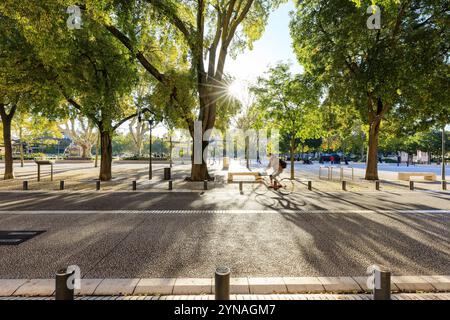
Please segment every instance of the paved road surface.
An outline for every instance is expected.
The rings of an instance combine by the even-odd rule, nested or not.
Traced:
[[[385,192],[357,194],[353,193],[336,193],[328,194],[307,192],[283,199],[269,194],[262,198],[225,192],[195,193],[18,193],[0,193],[0,230],[48,230],[39,236],[17,246],[0,246],[0,278],[51,278],[58,268],[72,264],[78,264],[85,278],[106,277],[110,278],[131,277],[211,277],[214,268],[221,264],[229,265],[234,276],[363,276],[366,269],[371,264],[384,264],[391,268],[394,274],[450,274],[450,204],[448,193],[407,192],[391,194]]]

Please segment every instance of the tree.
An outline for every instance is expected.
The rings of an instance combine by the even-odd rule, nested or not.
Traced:
[[[96,141],[99,133],[95,129],[95,125],[88,118],[78,115],[72,115],[70,119],[68,119],[61,130],[70,138],[75,145],[81,147],[82,153],[81,158],[92,158],[92,148]]]
[[[378,0],[374,2],[380,7],[382,18],[381,30],[368,30],[366,10],[374,1],[348,0],[332,0],[325,1],[311,0],[299,2],[291,23],[291,32],[297,57],[304,66],[307,73],[313,73],[326,86],[329,98],[339,105],[353,105],[357,109],[361,119],[368,125],[368,138],[369,142],[367,159],[366,180],[378,180],[377,160],[380,129],[382,120],[395,119],[395,111],[407,105],[406,110],[422,108],[418,97],[426,92],[429,81],[448,58],[448,28],[445,23],[448,6],[445,1],[423,0],[404,1]],[[413,118],[417,112],[407,112],[402,117]]]
[[[31,146],[34,142],[39,141],[42,143],[49,143],[56,144],[54,139],[57,139],[62,137],[60,129],[57,122],[45,116],[37,114],[31,114],[19,109],[16,113],[12,124],[13,132],[15,133],[19,140],[21,166],[24,167],[24,145]]]
[[[266,74],[266,78],[259,78],[257,84],[252,90],[255,94],[258,105],[266,111],[268,120],[272,122],[289,136],[290,142],[291,168],[291,179],[295,179],[294,156],[297,149],[299,141],[303,141],[308,138],[317,138],[319,134],[318,125],[318,112],[320,88],[313,79],[302,75],[292,75],[289,70],[290,66],[287,64],[279,64],[275,67],[270,69]]]
[[[223,80],[225,64],[229,53],[248,47],[252,48],[252,43],[261,36],[270,11],[279,5],[284,0],[199,0],[190,2],[173,0],[148,0],[144,1],[116,1],[117,5],[114,12],[120,17],[116,25],[108,18],[103,20],[106,27],[136,58],[149,73],[169,91],[168,105],[176,110],[182,118],[192,137],[194,136],[194,120],[202,121],[202,134],[213,128],[217,115],[217,101],[220,96],[227,93]],[[167,35],[167,23],[175,30],[174,39],[178,40],[183,39],[182,43],[177,43],[178,50],[186,48],[188,53],[183,56],[190,58],[190,68],[188,81],[180,81],[183,77],[172,77],[178,72],[167,72],[160,60],[156,59],[155,55],[149,56],[144,49],[153,43],[154,37],[149,31],[147,19],[148,15],[152,17],[157,16],[164,26],[163,34]],[[209,177],[207,167],[207,163],[203,160],[201,164],[192,163],[191,180],[200,181]],[[193,83],[199,106],[196,110],[197,115],[194,116],[193,110],[186,105],[182,95],[189,96],[193,87]],[[208,141],[203,141],[202,150],[208,148]],[[86,10],[93,12],[94,8],[86,6]],[[142,30],[137,35],[135,30]],[[99,14],[92,13],[92,17]],[[205,56],[208,60],[205,64]]]
[[[1,67],[0,80],[0,115],[3,125],[3,139],[5,147],[5,166],[4,179],[14,179],[11,132],[13,119],[16,113],[21,112],[45,112],[46,115],[55,116],[58,100],[55,96],[56,88],[50,85],[47,80],[47,71],[37,58],[32,47],[25,37],[22,35],[16,22],[5,16],[0,10],[0,63]]]
[[[135,118],[129,122],[129,129],[134,145],[134,152],[137,157],[142,157],[143,142],[145,134],[148,132],[148,124],[145,122],[140,122]]]
[[[43,2],[35,2],[24,5],[22,1],[11,0],[0,3],[0,12],[14,20],[23,36],[30,44],[38,59],[37,65],[42,65],[47,72],[46,80],[51,82],[60,90],[55,96],[62,97],[67,101],[66,105],[76,109],[96,125],[100,134],[101,156],[100,172],[99,176],[100,180],[106,181],[112,178],[111,168],[112,164],[112,135],[119,126],[136,115],[136,111],[132,102],[131,92],[137,80],[137,71],[136,66],[129,53],[123,49],[122,44],[105,29],[93,20],[83,20],[83,29],[69,30],[66,25],[66,11],[68,2],[54,0]]]

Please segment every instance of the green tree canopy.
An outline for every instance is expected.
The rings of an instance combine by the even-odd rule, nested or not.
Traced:
[[[321,83],[326,86],[329,99],[340,105],[352,105],[356,107],[361,119],[369,126],[369,146],[367,164],[366,179],[378,179],[377,165],[378,139],[381,120],[392,118],[399,114],[410,120],[420,113],[418,109],[424,108],[423,101],[419,98],[429,90],[438,86],[435,81],[438,70],[443,67],[448,68],[448,45],[449,31],[446,21],[448,21],[448,3],[444,1],[425,0],[409,1],[380,0],[375,1],[381,11],[381,30],[368,30],[366,23],[368,17],[366,10],[374,1],[328,0],[330,1],[307,0],[299,2],[291,23],[291,33],[294,40],[295,51],[300,62],[304,65],[306,72],[316,75]]]
[[[315,80],[311,77],[303,75],[293,75],[290,71],[290,65],[282,63],[268,70],[265,77],[259,78],[257,84],[252,89],[256,97],[257,103],[267,116],[267,121],[270,122],[283,133],[288,134],[292,145],[290,147],[292,165],[295,158],[293,156],[297,148],[299,141],[304,141],[309,138],[316,138],[320,136],[319,119],[320,121],[319,106],[320,88]],[[291,178],[294,179],[294,166],[291,166]]]

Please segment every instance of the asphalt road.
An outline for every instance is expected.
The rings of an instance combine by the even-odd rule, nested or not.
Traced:
[[[58,268],[72,264],[78,264],[85,278],[110,277],[211,277],[215,267],[224,264],[231,268],[234,276],[341,276],[364,275],[367,267],[373,264],[385,264],[396,274],[450,274],[450,212],[401,212],[380,210],[450,210],[449,193],[408,192],[391,194],[385,192],[360,194],[346,193],[327,194],[312,192],[296,195],[283,199],[269,194],[263,197],[215,192],[205,193],[30,193],[18,192],[14,193],[0,193],[0,230],[46,230],[46,232],[17,246],[0,246],[0,278],[52,278]],[[226,211],[220,212],[188,211],[182,213],[173,211],[147,212],[142,210],[208,209],[212,210],[249,209],[241,212]],[[72,210],[114,210],[109,212],[76,212]],[[361,212],[353,210],[374,210]]]
[[[269,192],[265,195],[254,195],[249,188],[241,195],[236,184],[236,190],[223,190],[219,189],[205,192],[93,192],[0,192],[0,211],[16,210],[150,210],[154,209],[181,210],[206,209],[213,210],[242,209],[251,209],[262,210],[266,209],[317,210],[435,210],[450,209],[450,192],[412,192],[408,191],[390,192],[335,192],[299,191],[289,196],[282,197],[278,194]],[[245,187],[250,188],[251,184]]]

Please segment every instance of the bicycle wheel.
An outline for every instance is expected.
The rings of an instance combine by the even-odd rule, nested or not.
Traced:
[[[288,195],[294,192],[294,188],[295,188],[293,180],[287,178],[283,178],[279,183],[281,186],[278,190],[281,194],[286,195]]]
[[[257,182],[253,183],[253,193],[255,193],[257,195],[263,195],[267,193],[268,189],[268,188],[265,182],[263,181],[259,182]]]

